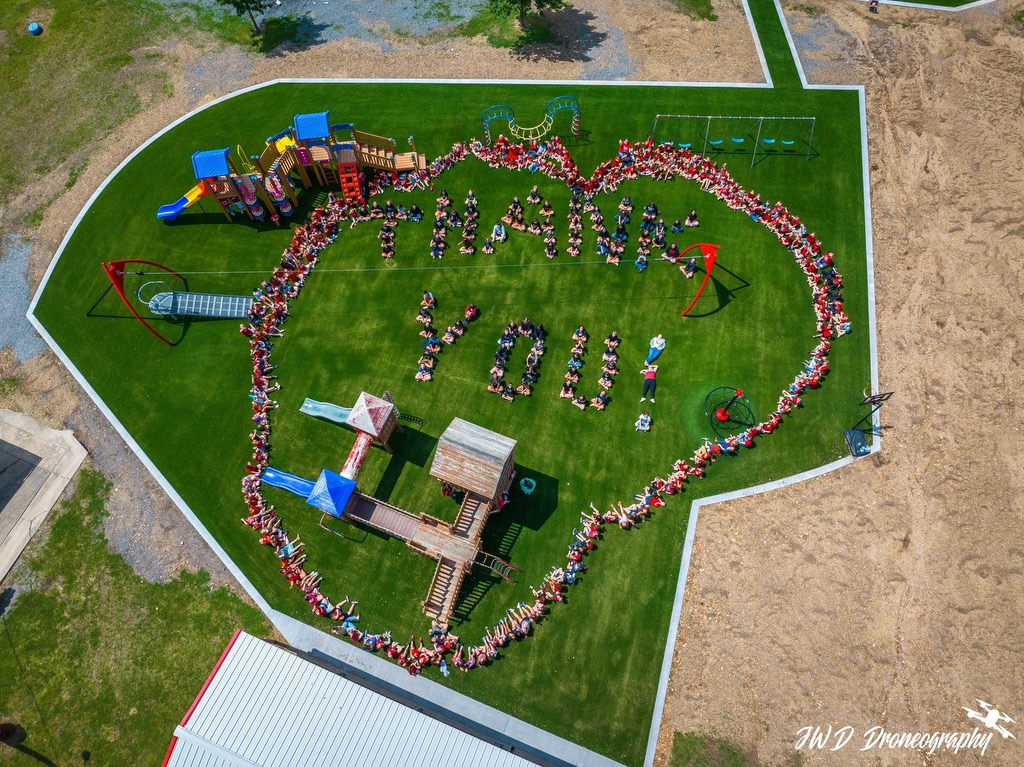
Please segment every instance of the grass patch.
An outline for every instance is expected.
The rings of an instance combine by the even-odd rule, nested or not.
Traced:
[[[693,732],[689,733],[676,732],[673,736],[673,741],[670,767],[757,767],[755,760],[747,756],[736,746],[721,738]]]
[[[485,9],[456,28],[456,34],[467,37],[484,36],[492,47],[517,49],[536,44],[561,44],[561,40],[550,27],[542,14],[534,13],[528,14],[524,22],[518,16],[496,13],[489,9]]]
[[[224,7],[214,7],[196,3],[173,11],[176,25],[180,28],[193,23],[196,28],[209,32],[225,43],[243,46],[253,45],[254,37],[251,24],[247,18],[238,15]],[[176,33],[180,34],[185,30],[179,29]]]
[[[718,17],[713,8],[711,0],[671,0],[672,4],[681,12],[694,18],[709,21],[716,21]]]
[[[9,376],[0,378],[0,399],[8,397],[18,392],[20,387],[18,380],[15,376]]]
[[[88,165],[87,161],[79,165],[72,168],[69,172],[68,177],[65,183],[65,191],[70,190],[75,184]]]
[[[363,490],[409,509],[450,517],[455,511],[428,475],[432,446],[455,415],[515,437],[520,474],[539,480],[531,499],[515,495],[511,506],[488,525],[483,546],[522,569],[517,587],[474,575],[456,631],[472,642],[560,559],[582,508],[626,498],[709,433],[702,398],[714,385],[742,386],[761,415],[766,414],[816,342],[806,281],[789,256],[763,228],[701,192],[695,183],[640,181],[624,184],[618,194],[657,202],[668,222],[696,207],[701,215],[700,239],[721,244],[721,271],[693,319],[680,320],[678,311],[695,288],[661,262],[639,276],[626,258],[619,269],[595,263],[594,233],[586,227],[580,261],[543,259],[539,239],[517,234],[494,256],[459,257],[456,246],[440,264],[427,258],[430,225],[401,224],[397,233],[398,269],[383,269],[375,226],[345,229],[305,288],[274,351],[282,386],[274,419],[274,466],[309,478],[339,463],[351,444],[351,433],[297,412],[306,396],[347,405],[362,391],[391,390],[400,409],[427,421],[394,438],[395,457],[372,450],[358,479]],[[237,519],[242,513],[238,481],[247,458],[249,358],[236,322],[194,322],[174,349],[152,340],[110,295],[86,316],[106,289],[96,252],[142,253],[175,269],[205,272],[189,277],[191,290],[246,294],[271,270],[291,238],[288,226],[229,224],[203,200],[171,227],[155,220],[153,212],[194,184],[188,158],[198,147],[257,146],[300,113],[344,101],[344,118],[371,132],[416,137],[417,148],[433,157],[478,131],[480,109],[498,101],[538,111],[565,86],[389,84],[279,84],[238,96],[194,115],[139,153],[88,210],[54,269],[35,314],[248,577],[276,608],[321,627],[280,578],[272,556]],[[620,138],[643,138],[655,113],[819,114],[815,146],[828,148],[819,159],[773,158],[755,166],[730,160],[736,181],[796,210],[838,257],[855,334],[833,345],[829,380],[783,428],[739,459],[718,461],[709,476],[633,533],[611,532],[590,561],[593,572],[531,640],[508,650],[509,659],[483,672],[454,675],[443,683],[627,764],[641,763],[657,682],[665,640],[690,499],[816,467],[847,452],[841,430],[861,416],[855,405],[869,376],[858,100],[850,91],[580,86],[576,88],[591,142],[571,145],[574,158],[586,175],[615,152]],[[328,592],[358,597],[366,626],[408,634],[424,624],[420,608],[434,565],[396,541],[349,530],[351,541],[324,533],[302,500],[268,489],[290,531],[300,534]],[[556,398],[573,329],[582,321],[598,339],[615,327],[623,338],[620,376],[607,413],[579,413]],[[484,391],[501,326],[525,313],[550,329],[549,349],[534,398],[508,405]],[[480,200],[482,236],[511,200],[537,183],[553,204],[559,246],[565,248],[568,189],[540,176],[493,170],[471,158],[438,179],[460,203],[470,187]],[[484,315],[442,360],[433,385],[412,381],[419,349],[415,311],[425,286],[439,297],[437,324],[445,325],[472,300]],[[650,337],[660,330],[670,339],[662,367],[654,431],[641,442],[631,427],[639,408],[639,368]],[[631,691],[632,716],[611,722],[601,712],[624,688]],[[417,192],[394,197],[432,211],[437,193]],[[303,192],[295,224],[308,214],[316,188]],[[596,386],[598,364],[591,358],[583,370],[588,389]],[[575,691],[570,712],[551,688]],[[553,130],[569,135],[569,116],[560,112]],[[607,216],[619,199],[600,197]],[[638,219],[629,226],[634,251]],[[632,609],[617,610],[626,593]]]
[[[28,229],[34,229],[40,226],[49,208],[57,198],[55,197],[42,203],[33,209],[24,217],[23,222]]]
[[[734,744],[717,736],[694,732],[686,733],[676,732],[673,736],[672,750],[669,767],[762,767],[761,763],[753,756],[747,754]],[[795,751],[786,760],[776,767],[801,767],[805,764],[803,752]]]
[[[7,40],[4,58],[0,62],[0,78],[5,84],[3,125],[5,134],[18,136],[18,151],[0,154],[0,205],[11,198],[37,175],[59,166],[78,149],[105,134],[138,111],[142,102],[138,94],[158,85],[155,71],[134,66],[129,52],[158,38],[165,29],[160,16],[149,4],[126,0],[84,0],[49,3],[50,17],[40,38],[27,35],[25,27],[39,11],[35,0],[12,0],[0,17],[0,30]],[[42,120],[45,127],[39,130],[30,129]],[[26,167],[39,169],[38,173],[25,174]]]
[[[449,23],[458,21],[461,17],[453,11],[450,3],[446,0],[428,0],[426,7],[417,13],[420,18],[437,21],[443,23]]]
[[[86,751],[94,764],[160,765],[175,725],[193,700],[236,627],[264,637],[269,629],[261,614],[224,588],[211,591],[206,573],[185,574],[169,584],[151,584],[138,578],[122,558],[109,551],[100,528],[109,485],[99,472],[82,469],[75,493],[56,510],[49,537],[29,559],[26,576],[33,584],[4,615],[0,657],[0,711],[22,725],[29,735],[23,746],[50,760],[43,763],[78,764]],[[44,760],[0,746],[6,764],[32,766]]]
[[[800,88],[801,84],[798,71],[786,36],[784,27],[774,4],[770,2],[755,2],[749,4],[750,15],[754,22],[768,68],[775,88]]]
[[[1024,27],[1024,10],[1016,12],[1013,16],[1014,20],[1022,27]]]

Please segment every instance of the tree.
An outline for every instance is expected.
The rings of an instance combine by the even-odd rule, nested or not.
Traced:
[[[220,4],[231,7],[239,16],[248,15],[252,23],[255,34],[261,34],[261,29],[256,19],[255,14],[262,14],[274,4],[272,0],[217,0]]]
[[[532,10],[540,14],[545,8],[558,9],[565,6],[564,0],[490,0],[489,4],[493,12],[498,15],[508,15],[517,10],[520,20],[525,22],[528,13]]]

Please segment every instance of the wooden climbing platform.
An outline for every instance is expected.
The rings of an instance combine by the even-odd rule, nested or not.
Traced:
[[[481,496],[467,492],[454,526],[427,514],[417,516],[381,500],[356,492],[351,503],[346,507],[343,518],[351,522],[364,525],[406,542],[411,549],[438,561],[438,567],[423,605],[426,614],[446,622],[452,613],[463,579],[475,562],[487,561],[481,558],[480,540],[491,510],[491,503]]]
[[[465,495],[454,523],[449,523],[426,514],[416,515],[373,497],[355,491],[342,517],[351,522],[361,524],[402,540],[413,550],[438,561],[426,600],[422,604],[427,615],[445,622],[449,619],[465,577],[475,564],[490,570],[509,581],[515,568],[503,560],[481,550],[482,534],[491,513],[510,486],[514,472],[514,440],[461,419],[455,419],[442,435],[429,474],[464,490]],[[389,425],[397,421],[397,411],[387,396],[375,402],[388,407]],[[374,435],[373,424],[355,424],[350,416],[346,422]]]

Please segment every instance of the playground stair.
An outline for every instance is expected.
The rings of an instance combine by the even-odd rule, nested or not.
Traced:
[[[446,623],[454,609],[454,605],[466,573],[465,568],[455,561],[442,557],[439,561],[426,599],[423,604],[424,610],[429,617],[437,619]]]
[[[250,296],[243,296],[190,292],[174,291],[159,293],[151,298],[148,304],[150,311],[159,315],[242,319],[247,317],[254,299]]]
[[[481,537],[483,528],[486,524],[491,509],[488,500],[474,493],[467,491],[453,526],[453,533],[457,536],[466,538],[472,541],[478,541]]]

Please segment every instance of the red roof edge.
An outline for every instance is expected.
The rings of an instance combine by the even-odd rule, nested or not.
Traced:
[[[172,735],[171,741],[162,763],[161,767],[167,767],[177,741],[177,735]]]
[[[237,629],[212,670],[203,686],[181,721],[180,726],[185,727],[188,721],[216,675],[240,634],[242,629]]]

